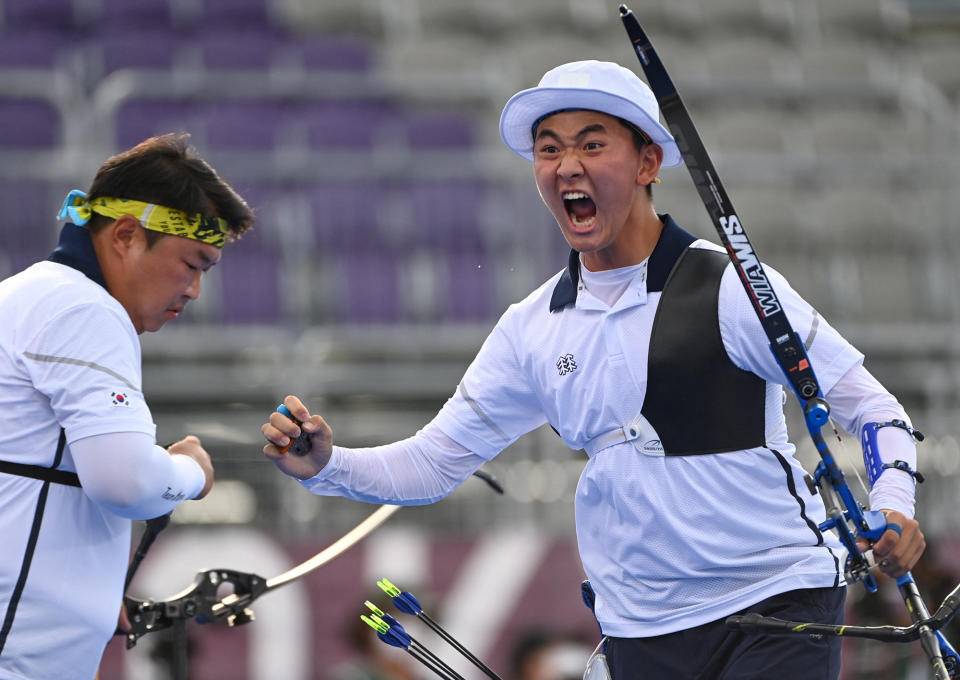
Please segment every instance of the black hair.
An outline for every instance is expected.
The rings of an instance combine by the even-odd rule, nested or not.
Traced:
[[[111,157],[101,165],[87,193],[90,202],[99,197],[111,197],[142,201],[180,210],[191,215],[199,213],[207,217],[218,216],[227,222],[229,239],[234,240],[253,227],[254,213],[246,203],[189,144],[189,134],[166,134],[147,139],[128,150]],[[111,222],[110,218],[94,215],[87,227],[94,233]],[[167,234],[147,230],[148,247]]]

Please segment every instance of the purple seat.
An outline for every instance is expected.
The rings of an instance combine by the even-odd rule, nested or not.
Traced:
[[[141,31],[147,28],[158,31],[172,26],[175,22],[170,0],[137,0],[133,3],[129,0],[100,0],[102,8],[97,23],[98,27],[112,30],[104,30],[98,34],[98,41],[106,38],[113,29],[122,30],[132,29]]]
[[[239,30],[194,33],[193,42],[199,45],[202,64],[207,69],[237,70],[268,69],[274,64],[278,50],[282,45],[282,40],[277,34],[259,30]]]
[[[243,100],[235,101],[220,101],[200,106],[197,111],[199,118],[203,121],[205,144],[211,148],[218,149],[269,150],[273,148],[282,113],[282,106],[274,102]]]
[[[77,28],[78,19],[73,0],[6,0],[2,3],[3,19],[3,24],[8,32],[15,32],[32,29],[39,30],[53,30],[67,32]]]
[[[0,68],[36,68],[51,69],[55,67],[62,56],[76,48],[76,40],[71,34],[41,29],[39,30],[27,29],[22,31],[18,30],[8,30],[0,35]]]
[[[334,102],[305,106],[302,111],[302,123],[305,127],[309,146],[316,149],[333,148],[355,148],[359,149],[372,147],[379,127],[394,114],[391,105],[379,102]]]
[[[102,56],[102,75],[107,75],[117,70],[126,68],[141,69],[157,69],[168,70],[173,67],[180,44],[176,37],[176,33],[170,30],[154,29],[145,30],[131,27],[105,32],[99,36],[96,42]]]
[[[446,253],[443,270],[447,277],[443,284],[446,296],[442,321],[484,321],[492,319],[493,315],[501,310],[493,310],[494,284],[493,271],[486,255],[480,250],[470,252],[460,252]]]
[[[483,238],[479,228],[479,214],[485,199],[484,185],[463,181],[431,181],[413,184],[405,190],[410,197],[415,225],[417,242],[446,251],[474,251],[483,248]]]
[[[0,99],[0,148],[15,149],[28,149],[51,148],[57,145],[61,141],[60,115],[54,106],[46,100],[29,98],[31,99]]]
[[[249,231],[240,239],[225,246],[223,257],[216,267],[214,276],[219,276],[221,287],[220,316],[223,321],[229,323],[271,323],[280,320],[283,314],[279,285],[279,274],[282,263],[275,239],[267,232],[273,225],[261,225]]]
[[[216,275],[220,277],[221,292],[220,318],[227,323],[274,323],[283,316],[278,279],[280,260],[278,254],[268,249],[256,247],[256,228],[238,242],[227,245],[223,257],[216,269]]]
[[[151,136],[172,132],[196,132],[196,116],[193,103],[189,101],[173,100],[129,100],[117,110],[115,122],[115,140],[119,148],[128,148]]]
[[[312,185],[306,189],[311,207],[314,233],[318,249],[326,250],[334,248],[348,253],[381,252],[389,248],[378,232],[377,207],[381,189],[377,184],[370,182],[335,182]]]
[[[217,28],[226,27],[238,27],[262,29],[270,25],[272,19],[268,5],[270,0],[201,0],[200,5],[200,14],[197,20],[197,25]]]
[[[411,147],[417,149],[439,149],[464,148],[472,146],[475,140],[471,121],[460,115],[434,111],[419,111],[405,113],[405,128],[408,142]]]
[[[258,223],[270,209],[270,204],[275,193],[274,185],[251,181],[243,180],[231,183],[233,188],[247,203],[254,211]],[[248,237],[259,242],[262,238],[261,228],[256,228],[240,240],[245,241]]]
[[[336,258],[337,278],[343,285],[336,296],[336,320],[341,322],[356,323],[394,323],[401,320],[400,293],[396,260],[389,254],[381,252],[367,252],[361,253],[345,252]]]
[[[365,71],[370,70],[373,65],[372,55],[366,44],[349,38],[334,36],[305,36],[288,40],[287,46],[296,56],[296,60],[301,67],[312,70],[330,70]]]
[[[5,257],[8,271],[0,271],[0,277],[20,271],[34,262],[44,259],[51,253],[56,244],[59,225],[56,219],[57,201],[62,198],[54,195],[48,183],[32,180],[0,180],[0,201],[5,207],[5,217],[0,223],[0,266]]]

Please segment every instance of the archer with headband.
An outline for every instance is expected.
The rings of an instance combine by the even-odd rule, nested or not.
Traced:
[[[167,514],[184,500],[202,498],[213,485],[213,466],[198,438],[190,436],[163,449],[155,444],[156,427],[142,392],[139,333],[158,330],[199,296],[202,276],[220,260],[223,245],[251,228],[254,216],[244,201],[188,145],[187,136],[167,135],[147,140],[103,163],[88,192],[71,191],[59,216],[67,220],[52,256],[0,282],[0,517],[3,548],[0,563],[0,677],[37,678],[94,677],[106,644],[117,628],[130,546],[130,519],[149,519]]]

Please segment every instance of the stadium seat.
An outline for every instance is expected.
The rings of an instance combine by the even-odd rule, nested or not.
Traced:
[[[102,78],[120,69],[148,69],[171,70],[177,63],[182,48],[182,44],[176,32],[170,29],[153,28],[147,29],[130,26],[107,31],[92,45],[99,53],[100,60],[98,77]]]
[[[140,32],[145,30],[162,31],[169,31],[174,26],[181,23],[183,18],[176,15],[176,9],[179,4],[174,0],[137,0],[133,3],[129,0],[100,0],[101,7],[97,20],[97,26],[102,29],[101,37],[106,37],[115,31],[133,30]]]
[[[814,150],[820,155],[843,154],[854,154],[878,157],[884,153],[902,153],[908,150],[904,133],[906,121],[897,114],[900,112],[886,113],[875,108],[866,106],[846,109],[824,109],[817,112],[811,119],[812,138]]]
[[[231,244],[216,269],[216,275],[220,280],[221,295],[219,317],[223,322],[231,324],[274,323],[284,318],[279,282],[280,259],[277,253],[244,244],[245,238],[235,244]]]
[[[281,65],[311,70],[327,71],[325,70],[359,72],[369,71],[374,63],[370,48],[364,41],[349,37],[333,35],[299,35],[297,36],[288,36],[285,41],[286,55]]]
[[[172,132],[188,132],[195,136],[194,143],[202,145],[202,121],[198,119],[194,103],[188,100],[158,99],[154,100],[142,99],[131,99],[124,102],[115,112],[114,129],[115,144],[120,148],[127,148],[151,136]]]
[[[190,43],[198,48],[200,67],[212,70],[268,70],[274,65],[283,46],[283,38],[278,34],[259,27],[231,27],[233,30],[221,29],[199,32]]]
[[[8,32],[15,32],[29,30],[53,30],[63,32],[69,32],[75,29],[80,25],[79,6],[72,0],[5,0],[0,5],[2,13],[2,24]]]
[[[451,322],[489,321],[504,310],[494,307],[493,264],[481,248],[459,252],[449,252],[441,259],[444,277],[441,283],[442,299],[441,317],[438,321]]]
[[[770,37],[776,37],[790,41],[796,36],[798,27],[797,7],[789,0],[684,0],[694,6],[700,17],[698,29],[703,34],[720,31],[729,36],[744,35],[764,35]]]
[[[0,184],[0,201],[5,207],[5,218],[0,221],[0,279],[17,272],[35,262],[47,257],[56,245],[60,225],[57,221],[56,216],[58,196],[46,181],[1,179]]]
[[[813,87],[822,86],[842,86],[843,88],[869,92],[886,83],[892,82],[901,74],[898,65],[881,46],[868,42],[859,43],[851,41],[832,40],[827,43],[800,43],[798,57],[804,80]],[[834,99],[837,93],[833,90],[829,90],[824,93],[827,100]]]
[[[483,239],[479,229],[479,214],[485,199],[485,191],[483,185],[477,182],[453,181],[423,181],[404,186],[400,189],[409,199],[412,212],[415,236],[415,242],[443,252],[465,252],[483,249]]]
[[[358,253],[389,250],[390,244],[384,241],[378,229],[378,204],[382,205],[384,190],[377,182],[354,182],[339,181],[308,185],[303,189],[312,213],[312,227],[317,249],[322,253],[334,249],[345,252]]]
[[[405,40],[387,41],[380,45],[378,67],[386,74],[402,82],[408,81],[429,83],[439,80],[449,83],[460,80],[465,85],[487,77],[504,76],[499,54],[491,54],[488,44],[476,37],[465,35],[441,35],[437,36],[426,36],[418,40]]]
[[[37,98],[5,98],[0,98],[0,149],[34,149],[51,148],[62,142],[60,113],[49,101]]]
[[[417,22],[417,30],[427,35],[452,32],[473,35],[498,35],[515,26],[515,4],[509,0],[487,0],[475,3],[459,3],[446,0],[416,0],[414,5]]]
[[[503,46],[500,57],[505,59],[503,66],[512,86],[518,89],[534,87],[546,71],[566,62],[592,59],[618,62],[638,72],[640,67],[631,56],[629,50],[629,43],[625,36],[622,42],[602,42],[585,38],[574,38],[566,37],[561,40],[554,35],[538,29],[536,23],[526,23],[523,30],[516,30],[509,34],[509,42]]]
[[[308,144],[312,149],[337,148],[370,149],[376,141],[379,128],[395,115],[394,107],[388,103],[375,101],[339,101],[309,103],[299,108],[296,113],[296,120],[291,120],[291,124],[303,126]]]
[[[793,187],[780,187],[757,184],[731,184],[726,187],[729,198],[736,210],[746,231],[762,257],[768,252],[789,251],[795,248],[802,248],[804,243],[812,240],[817,236],[803,220],[801,206],[806,199],[806,194]],[[711,240],[717,241],[716,237],[711,236]]]
[[[25,68],[54,70],[59,67],[63,61],[70,58],[77,48],[77,41],[74,34],[50,30],[46,28],[17,30],[8,28],[0,34],[0,69],[17,68]]]
[[[272,11],[272,0],[199,0],[199,12],[196,18],[197,25],[205,27],[214,27],[218,30],[224,28],[246,28],[260,30],[264,30],[275,23]]]
[[[475,141],[472,121],[460,114],[429,109],[431,110],[407,110],[402,113],[406,141],[411,148],[418,150],[467,148],[473,145]]]
[[[896,249],[914,249],[921,246],[922,233],[911,229],[910,204],[895,195],[890,187],[865,187],[853,185],[831,187],[820,192],[811,203],[811,207],[824,227],[824,245],[850,244],[864,251]]]
[[[793,83],[799,81],[801,74],[796,64],[796,56],[792,47],[769,37],[750,36],[737,39],[719,38],[707,42],[701,46],[702,56],[712,77],[726,81],[745,81],[753,85],[774,84]]]
[[[281,123],[284,110],[283,102],[273,101],[245,100],[218,100],[198,104],[196,112],[203,125],[203,137],[206,147],[217,149],[272,151],[275,145],[275,137],[282,129]]]
[[[919,43],[914,53],[924,76],[942,90],[945,95],[956,103],[960,105],[960,49],[958,49],[956,36],[952,34],[939,40],[927,40]]]
[[[801,124],[797,117],[785,111],[778,111],[773,116],[768,108],[757,108],[755,104],[745,103],[744,106],[718,107],[706,110],[703,115],[698,115],[697,125],[704,142],[710,150],[715,149],[721,152],[784,154],[789,146],[789,139],[797,133],[797,129]]]
[[[845,266],[855,269],[858,300],[853,313],[858,320],[874,323],[908,323],[912,321],[929,320],[931,311],[925,303],[929,298],[929,288],[922,260],[892,249],[885,252],[873,253],[866,257],[861,257],[851,260]]]
[[[395,323],[402,320],[401,298],[406,292],[401,290],[396,257],[382,252],[341,252],[333,263],[337,285],[334,309],[335,321],[343,323]]]
[[[902,38],[909,27],[909,17],[905,4],[894,0],[844,0],[840,2],[833,0],[816,0],[809,3],[809,7],[815,9],[821,30],[826,34],[842,34],[862,38],[871,36],[875,39]]]
[[[383,3],[378,0],[324,0],[320,2],[313,0],[274,0],[274,15],[277,21],[291,33],[308,34],[326,34],[382,38],[388,29],[395,34],[394,26],[389,26],[387,3]],[[403,4],[396,6],[397,11],[403,11]]]

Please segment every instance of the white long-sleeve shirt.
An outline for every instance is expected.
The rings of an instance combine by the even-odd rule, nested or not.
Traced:
[[[719,619],[774,594],[798,588],[842,585],[843,549],[836,538],[817,529],[826,516],[820,497],[809,493],[788,438],[782,408],[784,378],[737,276],[729,266],[722,279],[718,303],[722,344],[734,364],[766,380],[765,446],[736,452],[690,456],[655,455],[623,442],[597,452],[586,463],[575,497],[577,533],[582,563],[597,592],[596,614],[605,633],[623,638],[659,635]],[[559,314],[549,312],[550,299],[559,275],[505,313],[467,371],[458,389],[431,424],[411,439],[380,447],[353,450],[336,447],[329,463],[317,476],[302,483],[314,493],[340,495],[371,502],[428,503],[446,495],[476,469],[522,435],[548,421],[571,448],[580,449],[599,435],[631,422],[642,406],[646,383],[646,351],[661,292],[647,289],[646,266],[640,265],[612,304],[592,294],[588,282],[578,290],[574,307]],[[861,365],[863,356],[830,327],[775,271],[766,270],[795,329],[807,340],[810,359],[839,423],[855,433],[864,422],[906,418],[902,408]],[[870,494],[873,505],[913,513],[912,479],[905,472],[886,470]],[[885,427],[880,433],[883,456],[915,463],[914,443],[902,429]],[[566,357],[560,371],[557,357]]]
[[[130,518],[147,518],[167,513],[183,500],[198,495],[205,478],[198,464],[184,455],[172,456],[154,445],[155,426],[141,390],[140,344],[126,310],[103,288],[75,268],[43,261],[0,283],[0,460],[45,467],[53,465],[62,426],[66,441],[59,469],[78,472],[83,489],[51,482],[40,514],[42,481],[0,472],[0,614],[13,620],[0,651],[0,679],[94,677],[103,650],[116,628],[130,548]],[[12,597],[22,573],[27,576],[18,602]],[[37,541],[31,546],[30,535],[38,521]]]

